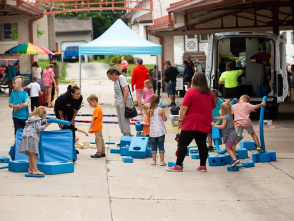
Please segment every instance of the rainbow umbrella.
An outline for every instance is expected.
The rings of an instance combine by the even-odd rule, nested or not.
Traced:
[[[29,43],[24,43],[14,47],[6,51],[5,50],[5,54],[23,55],[32,55],[45,54],[49,54],[54,55],[54,53],[47,49],[41,46],[27,42]]]

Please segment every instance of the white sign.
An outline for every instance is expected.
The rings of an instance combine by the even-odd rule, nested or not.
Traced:
[[[176,81],[176,90],[183,90],[183,79],[181,78],[177,78]]]

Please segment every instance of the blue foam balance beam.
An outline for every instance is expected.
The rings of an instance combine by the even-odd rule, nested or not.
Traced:
[[[110,148],[110,153],[116,153],[120,154],[120,149],[116,148]]]
[[[254,141],[241,141],[240,144],[241,149],[254,150],[258,149],[257,148]]]
[[[9,166],[4,166],[0,167],[0,169],[9,169],[11,167]]]
[[[9,171],[16,172],[27,172],[29,168],[29,162],[24,160],[22,161],[10,161],[9,164]]]
[[[133,157],[134,158],[139,158],[144,159],[146,156],[147,149],[149,141],[149,138],[147,137],[133,137],[129,150],[129,156]]]
[[[105,142],[106,145],[114,145],[116,143],[114,142]],[[94,142],[90,142],[90,144],[97,144]]]
[[[0,163],[9,163],[10,159],[9,158],[4,156],[0,156]]]
[[[176,163],[177,162],[168,162],[168,167],[173,167]],[[183,163],[182,166],[183,168]]]
[[[66,126],[70,126],[71,124],[71,122],[69,121],[62,120],[55,118],[50,118],[46,119],[46,121],[43,121],[42,124],[45,125],[47,120],[48,123],[54,123],[61,124]]]
[[[38,163],[38,169],[42,172],[46,174],[53,175],[55,174],[70,173],[74,172],[74,163],[72,162],[48,162],[46,163]]]
[[[227,170],[228,172],[239,171],[239,167],[238,166],[230,167],[232,166],[227,166]]]
[[[236,149],[236,153],[238,154],[238,158],[241,159],[249,158],[248,157],[248,150],[246,149]]]
[[[232,159],[230,155],[229,154],[225,154],[226,164],[231,164],[233,160]]]
[[[226,159],[225,155],[217,155],[213,156],[209,156],[208,158],[209,166],[222,166],[226,164]]]
[[[126,163],[133,163],[133,158],[129,156],[123,156],[122,159],[123,162]]]
[[[129,156],[129,150],[130,146],[126,144],[125,146],[121,146],[120,151],[121,156]]]
[[[192,154],[193,153],[198,153],[198,148],[189,148],[189,152]]]
[[[29,174],[25,174],[25,177],[38,178],[43,178],[46,176],[44,175],[39,175]]]

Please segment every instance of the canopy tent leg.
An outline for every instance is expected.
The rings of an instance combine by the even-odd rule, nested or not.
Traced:
[[[81,90],[81,56],[79,53],[79,86]]]

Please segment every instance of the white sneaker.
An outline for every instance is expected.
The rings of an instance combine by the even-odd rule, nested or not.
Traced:
[[[167,165],[163,160],[160,164],[160,166],[166,166]]]
[[[154,161],[150,164],[152,165],[156,165],[156,161]]]

